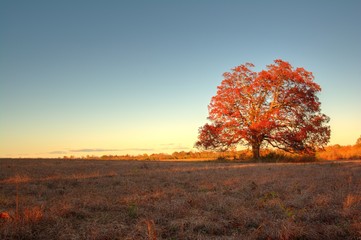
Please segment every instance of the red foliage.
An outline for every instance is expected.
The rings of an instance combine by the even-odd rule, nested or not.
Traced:
[[[280,60],[274,60],[275,64],[268,65],[266,70],[255,72],[251,70],[254,65],[249,63],[236,67],[230,72],[223,73],[224,79],[218,89],[217,94],[213,96],[209,105],[209,120],[213,123],[204,125],[199,131],[199,140],[195,145],[200,148],[222,150],[241,144],[251,146],[255,158],[259,158],[259,149],[264,143],[289,152],[308,153],[313,153],[328,143],[330,136],[329,118],[320,112],[320,102],[316,95],[321,89],[319,85],[313,82],[313,74],[300,67],[295,69],[287,62]]]

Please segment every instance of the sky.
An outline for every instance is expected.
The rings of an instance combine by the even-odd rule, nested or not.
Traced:
[[[191,0],[177,1],[155,0],[93,1],[89,0],[39,1],[1,0],[0,5],[0,157],[49,157],[99,155],[149,154],[162,152],[191,151],[197,139],[198,128],[207,122],[208,111],[207,106],[222,80],[223,73],[240,64],[251,62],[256,65],[255,70],[262,70],[276,59],[282,59],[297,67],[303,67],[314,74],[315,80],[323,89],[319,95],[322,111],[330,117],[331,135],[330,144],[350,145],[355,143],[361,132],[361,1],[307,1],[271,1]]]

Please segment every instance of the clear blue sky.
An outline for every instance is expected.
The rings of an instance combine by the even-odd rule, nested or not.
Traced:
[[[322,111],[331,118],[331,144],[354,144],[361,133],[361,1],[180,1],[89,1],[49,1],[1,0],[0,5],[0,157],[17,157],[77,155],[130,154],[191,150],[196,139],[198,128],[206,122],[208,104],[221,81],[223,72],[228,71],[233,67],[246,62],[254,62],[258,71],[278,58],[288,61],[295,67],[303,67],[314,73],[315,80],[323,89],[319,96],[322,103]]]

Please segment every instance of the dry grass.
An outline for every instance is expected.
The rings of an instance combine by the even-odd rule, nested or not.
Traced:
[[[0,160],[0,212],[11,216],[0,220],[0,239],[179,239],[361,239],[361,161],[308,163],[291,164],[287,163],[250,163],[184,162],[90,161],[34,160]]]

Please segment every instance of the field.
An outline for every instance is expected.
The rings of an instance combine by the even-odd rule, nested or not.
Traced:
[[[0,239],[202,239],[361,239],[361,161],[301,163],[248,163],[226,162],[176,162],[130,161],[50,160],[4,160],[0,161],[0,210],[3,214],[0,224]]]

